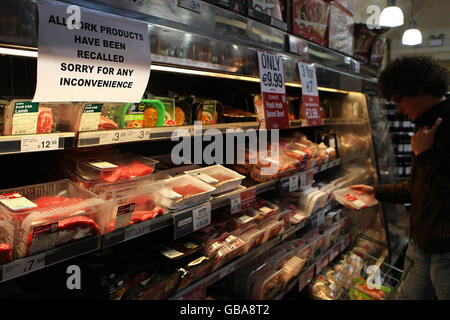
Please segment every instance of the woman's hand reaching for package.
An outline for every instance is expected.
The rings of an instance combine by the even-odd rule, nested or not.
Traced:
[[[351,185],[350,188],[354,190],[362,191],[373,196],[374,196],[374,187],[368,185],[360,184],[358,185]]]

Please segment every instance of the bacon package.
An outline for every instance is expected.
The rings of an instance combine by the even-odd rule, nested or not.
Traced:
[[[373,206],[379,203],[373,196],[361,191],[352,189],[349,187],[333,191],[333,195],[337,201],[346,207],[353,210],[359,210]]]
[[[107,232],[110,219],[109,210],[110,203],[98,198],[92,193],[80,188],[68,180],[60,180],[60,181],[4,190],[0,190],[0,213],[10,217],[11,221],[17,223],[18,230],[15,251],[15,257],[20,258],[70,242],[84,237],[102,234]]]

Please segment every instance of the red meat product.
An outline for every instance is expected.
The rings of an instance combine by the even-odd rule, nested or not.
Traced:
[[[0,264],[2,264],[8,262],[12,260],[12,246],[8,243],[1,243],[0,246]]]
[[[101,232],[95,221],[86,216],[79,215],[71,217],[69,217],[75,213],[80,214],[87,211],[86,205],[82,199],[70,199],[66,197],[44,196],[35,200],[35,203],[38,204],[38,209],[33,210],[33,214],[40,209],[43,214],[47,210],[45,207],[53,206],[57,206],[63,213],[59,215],[52,215],[39,219],[40,221],[53,220],[53,221],[66,216],[68,218],[57,221],[57,226],[55,232],[57,232],[55,247],[84,237],[101,234]],[[34,229],[31,229],[26,238],[26,243],[21,242],[19,246],[19,252],[25,254],[22,256],[28,256],[30,247],[33,240]],[[71,210],[65,210],[64,207],[70,207]],[[23,223],[25,225],[25,219]]]
[[[0,264],[2,264],[8,262],[12,260],[12,247],[11,243],[13,242],[13,238],[14,228],[12,224],[2,222],[2,218],[0,215]]]
[[[190,184],[187,185],[178,187],[173,187],[173,191],[181,195],[185,198],[188,197],[205,192],[206,191],[202,189]]]
[[[125,180],[150,174],[153,172],[153,168],[149,167],[142,163],[135,161],[128,165],[119,167],[114,170],[105,171],[101,171],[99,176],[103,180],[107,182],[115,182],[121,179]]]
[[[219,173],[215,174],[210,174],[210,176],[220,181],[219,182],[219,183],[222,182],[233,179],[233,178],[227,175]]]
[[[132,219],[130,224],[132,224],[144,221],[151,219],[156,218],[156,217],[164,214],[164,212],[162,208],[158,206],[156,206],[153,210],[149,211],[134,211],[133,214]]]
[[[53,123],[53,119],[52,112],[51,108],[45,107],[39,107],[38,115],[37,132],[38,133],[49,133],[52,131]]]
[[[118,129],[118,127],[117,123],[110,119],[104,116],[101,116],[100,119],[98,127],[98,130],[107,130]]]

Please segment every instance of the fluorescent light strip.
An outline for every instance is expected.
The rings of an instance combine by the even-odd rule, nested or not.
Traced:
[[[28,57],[32,57],[37,58],[38,54],[38,52],[36,51],[24,50],[20,49],[6,48],[1,48],[0,46],[0,54],[10,55],[17,56]]]
[[[260,78],[253,77],[220,73],[204,71],[174,67],[165,66],[157,65],[152,65],[151,69],[159,71],[178,73],[184,74],[205,76],[229,79],[241,80],[253,82],[260,82]],[[35,51],[0,47],[0,54],[11,55],[15,56],[30,57],[37,58],[39,52]],[[318,87],[319,90],[332,92],[349,93],[350,91],[339,90],[330,88]],[[293,82],[286,82],[285,85],[290,87],[294,87],[301,88],[301,84]]]

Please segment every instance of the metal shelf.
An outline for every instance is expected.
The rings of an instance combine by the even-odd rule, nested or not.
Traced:
[[[63,133],[50,133],[46,134],[24,135],[0,136],[0,155],[9,154],[33,152],[40,152],[54,150],[60,150],[72,148],[74,144],[75,132],[65,132]],[[43,147],[39,145],[43,142],[49,142]]]

